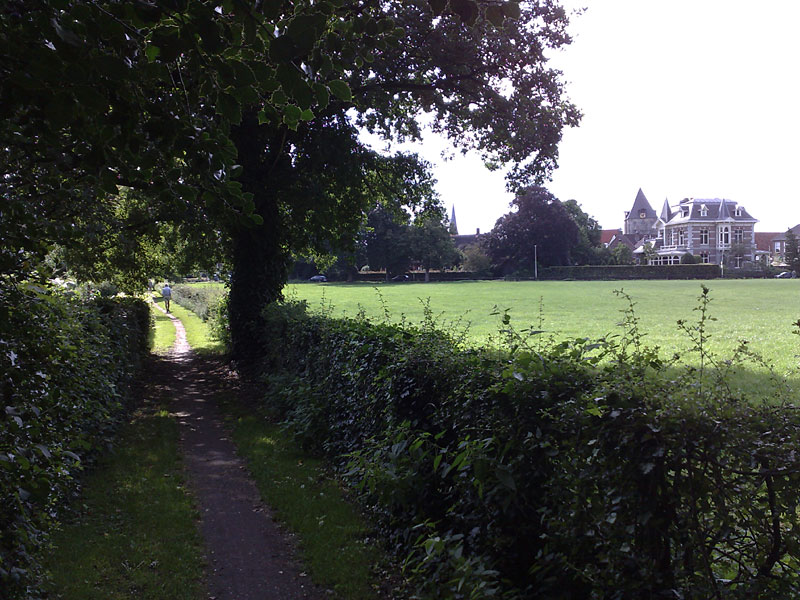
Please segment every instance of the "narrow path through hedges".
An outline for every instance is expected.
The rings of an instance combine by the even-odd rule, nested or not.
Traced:
[[[327,594],[313,585],[294,556],[295,552],[290,537],[278,527],[271,517],[270,509],[262,503],[256,487],[248,475],[245,464],[236,454],[235,446],[228,436],[214,400],[224,387],[225,373],[221,365],[194,355],[186,339],[185,329],[179,319],[167,312],[177,330],[176,340],[165,363],[164,383],[173,395],[172,409],[179,417],[181,444],[189,484],[195,495],[201,518],[199,526],[205,543],[208,560],[207,578],[209,598],[216,600],[284,600],[324,598]]]

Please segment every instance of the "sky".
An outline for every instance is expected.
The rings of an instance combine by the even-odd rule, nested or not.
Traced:
[[[562,71],[568,95],[584,115],[579,127],[566,130],[559,148],[559,166],[546,186],[560,200],[574,199],[606,229],[619,228],[640,187],[657,213],[667,198],[672,205],[684,198],[725,198],[739,203],[759,221],[755,231],[784,231],[800,222],[800,72],[800,36],[795,32],[800,21],[800,0],[670,0],[561,0],[569,11],[586,6],[586,11],[571,18],[572,45],[551,55],[551,63]],[[440,154],[449,150],[448,142],[429,134],[420,145],[408,146],[434,164],[437,187],[449,214],[454,205],[460,234],[489,230],[510,207],[502,173],[487,171],[477,154],[443,161]]]

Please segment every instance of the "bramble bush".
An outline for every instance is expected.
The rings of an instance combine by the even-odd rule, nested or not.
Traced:
[[[86,302],[31,284],[12,284],[0,278],[0,381],[3,413],[0,419],[0,599],[36,598],[43,575],[38,557],[64,505],[77,491],[79,474],[85,464],[113,443],[115,429],[124,413],[127,389],[146,352],[150,318],[148,306],[140,300],[99,298]]]
[[[743,343],[732,360],[721,361],[707,352],[708,289],[702,288],[698,323],[680,323],[702,357],[701,368],[681,366],[676,356],[666,360],[643,343],[632,301],[622,293],[624,334],[600,340],[579,339],[558,343],[514,330],[505,314],[505,349],[462,349],[452,334],[438,330],[428,319],[418,328],[308,314],[301,303],[274,304],[265,308],[266,328],[263,332],[264,408],[270,417],[279,417],[304,446],[329,456],[377,519],[383,535],[423,597],[450,598],[646,599],[661,598],[786,598],[800,595],[800,522],[798,512],[800,418],[778,384],[771,404],[750,402],[727,383],[726,371],[741,359],[759,360]]]

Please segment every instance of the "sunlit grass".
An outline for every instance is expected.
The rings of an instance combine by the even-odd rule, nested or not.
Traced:
[[[153,305],[151,305],[151,313],[154,320],[154,324],[150,331],[150,347],[153,352],[157,354],[166,354],[172,347],[174,343],[176,334],[174,326],[168,316],[159,310]],[[153,299],[157,303],[163,305],[163,299]]]
[[[387,312],[392,320],[418,324],[424,319],[425,303],[443,324],[458,321],[457,331],[469,325],[466,336],[470,343],[479,344],[499,335],[502,312],[508,308],[512,326],[519,330],[542,330],[559,340],[583,337],[597,339],[621,334],[622,313],[628,303],[614,291],[622,290],[632,298],[645,344],[660,347],[662,356],[669,357],[676,353],[691,365],[698,361],[693,342],[678,328],[677,321],[683,319],[691,326],[699,321],[698,301],[703,283],[710,289],[709,348],[723,360],[731,356],[740,340],[747,340],[749,349],[760,355],[777,374],[797,381],[797,371],[800,364],[800,336],[794,335],[794,324],[800,317],[800,280],[767,280],[657,281],[629,281],[569,282],[547,281],[506,282],[502,281],[380,284],[291,284],[284,289],[287,296],[307,301],[312,311],[326,311],[334,315],[363,316],[381,321]],[[762,365],[752,364],[746,369],[758,379],[767,378],[769,370]]]
[[[173,315],[181,320],[186,331],[187,340],[193,351],[199,354],[223,354],[225,351],[225,345],[213,338],[208,323],[204,323],[195,313],[186,309],[172,301],[170,304],[170,310]],[[163,298],[160,303],[163,305]],[[158,303],[159,299],[154,299]]]

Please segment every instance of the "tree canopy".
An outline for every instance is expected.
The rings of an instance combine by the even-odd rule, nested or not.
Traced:
[[[512,208],[517,209],[500,218],[485,239],[485,246],[495,268],[502,273],[507,273],[523,271],[533,273],[537,262],[543,266],[564,265],[569,264],[571,251],[578,244],[580,237],[580,230],[563,203],[544,188],[537,185],[520,191],[511,203]]]
[[[413,187],[415,169],[408,160],[380,157],[358,139],[358,126],[399,138],[417,137],[423,117],[461,149],[478,149],[490,166],[511,163],[511,189],[543,180],[555,166],[562,129],[577,124],[579,113],[565,97],[559,72],[547,66],[545,51],[569,43],[566,13],[556,0],[520,4],[482,0],[355,0],[249,2],[245,0],[149,1],[11,0],[0,16],[0,144],[6,157],[0,187],[5,202],[0,209],[0,269],[27,278],[45,255],[59,245],[87,277],[116,265],[126,272],[131,287],[151,269],[153,253],[178,248],[196,258],[222,255],[232,264],[231,321],[234,339],[257,322],[261,304],[279,296],[291,252],[346,244],[359,228],[378,184],[399,186],[393,193]],[[113,255],[138,235],[154,242],[123,261]]]

